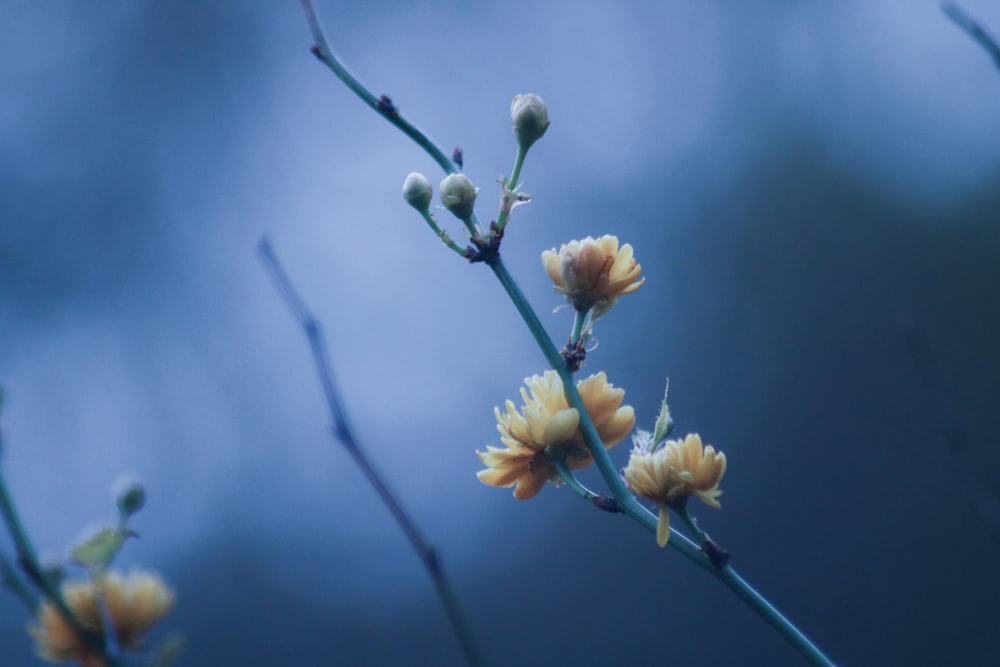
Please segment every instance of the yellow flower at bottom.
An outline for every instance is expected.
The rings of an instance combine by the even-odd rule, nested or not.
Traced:
[[[74,582],[62,585],[62,595],[73,614],[83,627],[99,636],[103,634],[101,616],[97,601],[98,591],[102,594],[120,647],[132,649],[137,648],[146,632],[171,609],[174,601],[174,594],[157,575],[139,571],[133,571],[124,576],[114,572],[101,575],[97,581]],[[104,661],[69,625],[59,611],[46,601],[40,606],[35,623],[28,630],[36,642],[38,653],[44,659],[51,662],[75,661],[86,667],[103,667]]]
[[[657,526],[657,543],[662,547],[668,542],[670,525],[669,506],[694,495],[710,506],[717,509],[721,507],[717,499],[722,493],[718,486],[726,470],[726,457],[711,446],[703,446],[700,436],[696,434],[689,434],[682,440],[666,440],[660,448],[651,449],[648,442],[637,439],[624,474],[627,485],[637,495],[660,504],[659,518]]]
[[[554,370],[525,379],[526,388],[520,389],[524,404],[519,412],[511,400],[506,401],[505,412],[495,409],[498,430],[505,448],[488,446],[486,452],[475,452],[487,469],[476,474],[484,484],[499,487],[516,486],[513,495],[519,499],[529,499],[535,496],[548,479],[558,486],[562,482],[556,468],[545,455],[546,447],[559,447],[569,469],[581,469],[593,461],[579,430],[579,413],[566,402],[562,380]],[[607,382],[606,374],[602,372],[576,383],[583,403],[606,449],[610,448],[622,441],[634,427],[635,418],[632,406],[621,406],[625,392]]]

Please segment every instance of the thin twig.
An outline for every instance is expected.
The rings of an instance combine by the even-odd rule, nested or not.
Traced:
[[[388,509],[427,570],[435,586],[470,665],[484,665],[470,627],[446,576],[435,548],[427,541],[361,449],[346,416],[334,380],[319,322],[310,313],[294,288],[268,240],[263,237],[258,246],[260,258],[282,298],[305,333],[309,343],[326,402],[332,418],[334,435],[346,449]]]
[[[987,51],[994,61],[995,65],[1000,69],[1000,42],[987,30],[983,24],[972,17],[968,12],[955,2],[945,2],[941,5],[943,11],[956,25],[967,33]]]
[[[910,358],[931,399],[933,411],[958,478],[962,480],[961,487],[969,505],[996,542],[1000,544],[1000,500],[982,478],[969,448],[970,440],[967,430],[957,417],[940,368],[934,355],[925,329],[915,317],[907,314],[900,319]]]
[[[389,97],[384,95],[377,98],[347,70],[335,56],[329,46],[316,10],[311,0],[301,0],[313,40],[312,53],[325,65],[364,102],[377,113],[399,129],[427,152],[442,168],[448,174],[460,172],[460,167],[420,130],[405,119]]]
[[[5,587],[18,596],[33,613],[37,612],[38,608],[41,603],[40,597],[28,585],[21,577],[7,558],[0,556],[0,579]]]

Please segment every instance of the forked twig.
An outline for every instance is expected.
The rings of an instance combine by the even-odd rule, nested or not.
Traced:
[[[306,334],[327,405],[333,422],[333,434],[346,449],[388,509],[422,562],[433,582],[470,665],[482,665],[483,661],[469,625],[441,565],[437,551],[423,536],[414,522],[378,473],[360,447],[347,418],[334,380],[319,322],[309,312],[280,263],[269,241],[263,237],[258,246],[260,258],[279,293]]]

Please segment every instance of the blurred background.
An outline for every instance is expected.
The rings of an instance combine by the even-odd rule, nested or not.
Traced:
[[[458,665],[463,658],[423,567],[344,451],[333,440],[308,348],[256,258],[254,245],[266,234],[325,331],[346,404],[364,446],[439,551],[491,665],[632,664],[802,665],[798,655],[722,586],[625,518],[596,512],[566,489],[548,487],[528,503],[477,482],[475,450],[498,441],[492,411],[546,363],[491,273],[447,252],[399,197],[407,172],[443,175],[415,145],[365,107],[309,54],[310,35],[299,4],[230,2],[6,3],[0,9],[0,383],[5,387],[3,471],[39,550],[58,558],[89,527],[115,517],[109,487],[122,472],[145,480],[149,500],[118,563],[158,570],[178,589],[178,607],[162,625],[186,635],[181,665]],[[696,507],[701,523],[732,556],[732,564],[842,665],[992,665],[1000,649],[1000,544],[988,529],[1000,487],[1000,74],[984,50],[945,18],[936,2],[793,3],[555,2],[522,7],[500,2],[318,3],[332,46],[360,78],[445,147],[462,146],[466,173],[480,186],[479,216],[488,222],[515,154],[508,112],[513,94],[535,91],[548,102],[552,128],[532,150],[521,177],[534,201],[515,211],[504,245],[505,260],[558,343],[572,323],[540,266],[539,252],[574,238],[612,233],[633,245],[648,282],[599,323],[585,373],[605,370],[649,429],[668,376],[677,430],[699,433],[730,458],[721,511]],[[34,665],[25,609],[9,594],[0,598],[0,664]],[[933,393],[923,384],[904,335],[917,329],[937,370]],[[1000,32],[1000,5],[969,0],[967,9]],[[628,443],[612,455],[624,467]]]

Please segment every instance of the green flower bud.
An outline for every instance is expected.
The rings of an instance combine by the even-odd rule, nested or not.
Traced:
[[[466,221],[470,219],[473,213],[475,200],[479,191],[464,174],[450,174],[440,184],[439,191],[442,204],[453,214],[461,220]]]
[[[550,124],[545,103],[539,96],[533,94],[515,95],[511,105],[511,114],[513,130],[521,149],[525,151],[536,141],[542,137]]]
[[[407,203],[413,207],[422,214],[427,214],[432,198],[432,186],[426,177],[419,173],[415,172],[411,172],[406,178],[403,185],[402,194]]]
[[[144,487],[140,482],[132,478],[123,478],[115,484],[114,489],[116,493],[116,502],[121,516],[124,520],[139,511],[144,506],[146,495]]]

